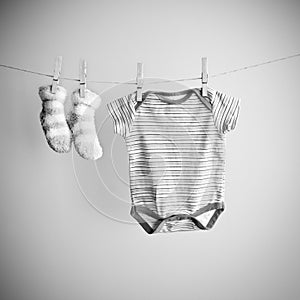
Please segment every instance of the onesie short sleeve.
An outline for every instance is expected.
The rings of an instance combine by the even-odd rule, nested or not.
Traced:
[[[118,134],[124,137],[129,133],[131,125],[134,119],[135,115],[135,100],[133,94],[131,94],[120,98],[116,99],[111,102],[107,104],[107,108],[110,115],[113,121],[114,131],[114,133]]]
[[[240,99],[235,97],[230,96],[218,91],[213,91],[211,90],[209,94],[211,98],[212,111],[214,122],[217,128],[220,133],[224,134],[234,129],[239,115],[240,105]]]

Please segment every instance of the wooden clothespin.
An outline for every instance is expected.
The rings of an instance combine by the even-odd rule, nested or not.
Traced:
[[[83,98],[85,97],[86,82],[87,72],[87,64],[86,60],[81,60],[80,62],[79,71],[80,89],[80,97]]]
[[[202,83],[202,96],[207,97],[207,90],[208,76],[207,59],[207,57],[202,57],[202,71],[201,75]]]
[[[62,56],[57,56],[55,60],[54,70],[53,81],[52,79],[51,93],[55,94],[57,89],[57,87],[59,83],[59,79],[61,71],[62,65]]]
[[[137,102],[143,101],[142,100],[142,95],[143,79],[143,63],[139,63],[141,62],[137,63],[137,75],[136,79],[137,87]]]

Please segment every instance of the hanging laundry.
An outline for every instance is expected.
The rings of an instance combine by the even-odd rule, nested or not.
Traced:
[[[73,136],[74,145],[76,150],[81,157],[86,159],[95,160],[101,157],[103,153],[102,148],[98,139],[96,130],[95,125],[95,112],[101,103],[101,98],[95,93],[85,88],[85,96],[80,98],[80,91],[78,90],[74,91],[71,96],[72,106],[71,112],[68,114],[67,119],[68,124],[72,132]]]
[[[66,153],[70,151],[71,147],[71,133],[65,118],[64,103],[66,99],[67,93],[65,88],[58,86],[55,93],[51,93],[51,84],[46,86],[41,86],[39,89],[39,95],[42,101],[43,108],[40,114],[40,121],[47,141],[49,146],[55,151],[59,153]]]
[[[125,140],[129,156],[130,186],[132,204],[130,214],[143,228],[149,234],[155,233],[211,229],[220,215],[225,209],[224,199],[225,177],[225,139],[226,133],[234,129],[238,118],[240,107],[240,99],[232,97],[208,87],[208,97],[201,97],[201,89],[191,89],[175,92],[162,92],[148,91],[142,95],[142,101],[136,102],[136,92],[114,100],[106,105],[113,121],[115,133],[121,135]]]

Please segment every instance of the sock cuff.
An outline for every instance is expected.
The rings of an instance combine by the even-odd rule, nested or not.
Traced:
[[[101,99],[99,95],[87,89],[85,89],[85,97],[83,98],[80,97],[79,89],[73,92],[71,96],[72,102],[74,105],[79,104],[84,104],[88,106],[90,106],[96,110],[100,105],[102,100]]]
[[[95,115],[95,109],[92,107],[85,104],[77,104],[73,105],[73,113],[79,117],[84,119],[85,116],[89,119],[93,118]]]
[[[51,90],[51,85],[46,85],[48,86],[43,86],[39,87],[39,95],[42,101],[57,101],[63,104],[65,101],[67,96],[67,92],[65,88],[61,86],[57,86],[57,89],[55,93],[52,93]]]

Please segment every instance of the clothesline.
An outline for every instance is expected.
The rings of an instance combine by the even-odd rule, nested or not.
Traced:
[[[219,73],[210,75],[211,78],[213,78],[245,70],[252,68],[254,68],[273,63],[293,58],[298,57],[300,56],[300,52],[296,54],[292,55],[275,59],[251,65],[250,65],[235,69]],[[53,78],[53,75],[21,68],[3,64],[0,64],[0,67],[33,74],[48,77]],[[136,85],[136,82],[131,82],[109,81],[105,81],[87,80],[87,83],[111,84],[119,84],[132,85]],[[147,84],[152,84],[172,82],[188,81],[197,80],[201,79],[201,77],[196,77],[194,78],[187,78],[168,80],[162,80],[158,81],[150,82]],[[81,80],[74,78],[64,77],[60,77],[60,79],[79,82]]]

